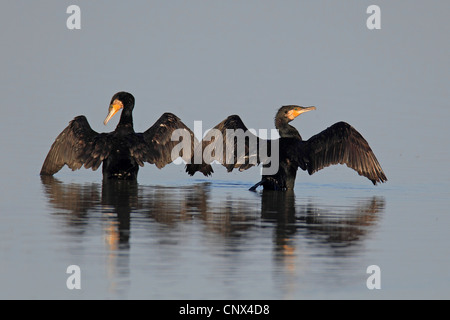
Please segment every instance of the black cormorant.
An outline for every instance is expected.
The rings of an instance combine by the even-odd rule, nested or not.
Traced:
[[[120,120],[115,130],[109,133],[99,133],[92,130],[85,116],[76,116],[58,136],[48,152],[40,173],[42,175],[53,175],[66,165],[73,170],[79,169],[83,166],[88,169],[97,170],[103,162],[103,178],[132,180],[137,178],[139,167],[147,162],[161,168],[172,161],[171,151],[178,141],[172,141],[171,137],[174,130],[179,129],[185,130],[191,135],[191,152],[194,148],[195,138],[193,132],[176,116],[171,113],[164,113],[149,129],[142,133],[136,133],[133,128],[132,112],[136,101],[133,95],[127,92],[118,92],[112,97],[109,108],[109,112],[104,122],[105,126],[118,111],[122,109]],[[190,155],[180,155],[186,158]]]
[[[278,130],[280,138],[276,140],[265,140],[257,137],[249,132],[239,116],[235,115],[230,116],[213,128],[221,133],[223,140],[215,139],[213,129],[210,136],[206,135],[196,152],[204,152],[206,147],[210,150],[223,150],[223,157],[220,152],[212,153],[210,160],[197,165],[194,161],[186,165],[186,171],[193,176],[197,170],[208,176],[214,171],[209,163],[216,160],[230,171],[237,167],[241,171],[249,168],[256,164],[263,163],[263,173],[261,181],[254,185],[250,190],[254,190],[259,186],[271,190],[284,190],[293,189],[298,168],[306,170],[310,175],[317,171],[334,164],[344,164],[353,169],[360,175],[367,177],[374,184],[388,181],[379,163],[367,142],[362,135],[346,122],[338,122],[307,140],[303,140],[299,133],[289,122],[302,113],[317,109],[313,107],[305,107],[293,105],[280,107],[275,118],[275,125]],[[264,162],[259,146],[262,142],[267,143],[268,154],[274,156],[274,142],[278,142],[278,169],[272,174],[264,174],[264,168],[268,168],[268,164]],[[233,132],[239,129],[246,133],[248,139],[245,143],[245,154],[237,152],[237,144],[229,143],[233,138],[236,142],[235,136],[227,137],[228,128]],[[227,150],[227,145],[234,146],[234,150]],[[252,148],[250,141],[257,142]],[[221,148],[215,148],[218,144],[222,144]]]

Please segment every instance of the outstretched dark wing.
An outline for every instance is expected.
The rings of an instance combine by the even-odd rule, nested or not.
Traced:
[[[300,150],[300,166],[303,170],[307,170],[310,175],[317,171],[334,164],[344,164],[358,172],[358,174],[366,177],[374,183],[388,181],[379,163],[367,142],[360,133],[347,123],[343,122],[339,122],[319,133],[313,136],[306,141],[302,141],[299,146]]]
[[[40,175],[52,175],[59,171],[66,164],[70,169],[75,170],[80,169],[83,165],[87,168],[98,169],[104,159],[109,155],[110,151],[109,134],[105,133],[100,134],[92,130],[85,116],[78,116],[72,120],[66,128],[57,136],[48,153],[41,169]]]
[[[214,160],[226,167],[229,172],[236,168],[242,171],[259,164],[265,160],[260,155],[260,146],[264,143],[267,148],[267,154],[270,154],[270,140],[265,140],[258,137],[247,128],[239,116],[233,114],[217,125],[206,134],[201,143],[196,147],[190,164],[186,164],[186,172],[192,175],[199,171],[209,176],[213,171],[211,164]]]
[[[136,134],[136,141],[130,144],[130,153],[142,167],[145,162],[155,164],[158,168],[162,168],[173,161],[180,156],[188,163],[194,150],[194,145],[198,142],[195,137],[193,132],[175,115],[171,113],[164,113],[150,128],[143,133]]]

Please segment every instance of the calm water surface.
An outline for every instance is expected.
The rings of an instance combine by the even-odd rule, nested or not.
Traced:
[[[251,192],[247,190],[253,183],[197,179],[165,184],[143,184],[134,182],[87,182],[82,180],[91,174],[87,171],[78,175],[64,170],[60,178],[35,176],[22,190],[23,194],[3,201],[0,247],[2,274],[1,298],[115,299],[276,299],[333,298],[382,298],[449,297],[447,286],[442,280],[447,280],[450,265],[446,234],[449,218],[434,202],[434,212],[427,212],[427,201],[417,201],[413,193],[393,188],[375,189],[369,184],[338,183],[332,184],[298,183],[294,192]],[[382,289],[368,290],[366,267],[378,264],[382,273]],[[73,263],[81,268],[81,290],[68,290],[66,268]],[[417,212],[428,216],[420,222]],[[446,199],[442,193],[442,206]]]
[[[104,295],[113,297],[117,295],[153,298],[247,298],[294,298],[307,287],[313,287],[317,281],[323,287],[338,289],[344,282],[348,285],[364,285],[364,269],[357,270],[354,261],[364,262],[361,256],[364,241],[375,229],[384,212],[385,202],[383,197],[369,197],[349,199],[339,206],[319,203],[314,199],[296,199],[293,192],[281,193],[273,192],[255,193],[247,192],[248,185],[240,185],[201,183],[188,186],[164,187],[139,185],[135,183],[66,184],[54,179],[43,179],[43,186],[51,217],[65,242],[73,253],[72,259],[86,265],[86,274],[94,261],[104,267],[95,274],[101,279],[86,280],[86,292],[91,285],[98,285],[104,281]]]

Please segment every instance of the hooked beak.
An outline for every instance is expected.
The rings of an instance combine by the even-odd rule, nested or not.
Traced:
[[[289,111],[287,114],[289,120],[292,120],[301,114],[312,110],[316,110],[316,107],[312,106],[308,107],[304,107],[298,106],[300,107],[296,107]]]
[[[104,125],[106,125],[109,121],[119,110],[123,108],[123,105],[121,101],[115,100],[109,107],[109,112],[107,116],[104,121]]]

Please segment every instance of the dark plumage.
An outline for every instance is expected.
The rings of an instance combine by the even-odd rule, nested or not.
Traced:
[[[279,166],[275,174],[263,174],[261,181],[255,185],[249,190],[253,190],[262,185],[264,189],[277,190],[284,190],[293,189],[298,168],[307,171],[310,175],[317,171],[334,164],[344,164],[353,169],[360,175],[367,177],[374,184],[388,181],[379,163],[367,142],[358,131],[345,122],[339,122],[306,140],[303,140],[299,132],[288,123],[302,113],[315,109],[315,107],[305,107],[290,105],[281,107],[278,111],[275,118],[275,125],[279,132],[280,140],[264,140],[248,132],[249,140],[245,145],[245,153],[238,153],[235,144],[234,159],[230,159],[230,152],[225,149],[226,141],[231,139],[227,136],[227,129],[240,129],[247,133],[247,128],[238,115],[232,115],[213,128],[220,131],[223,137],[223,141],[217,141],[207,135],[199,147],[202,151],[196,150],[197,153],[202,152],[207,148],[213,149],[220,143],[223,147],[223,155],[213,154],[212,160],[216,160],[226,167],[229,172],[236,168],[241,171],[249,168],[256,164],[263,163],[264,168],[268,167],[258,147],[262,142],[267,143],[268,156],[277,149],[274,144],[278,144]],[[192,161],[186,167],[186,171],[191,175],[198,171],[208,175],[212,174],[213,170],[210,164],[213,161],[204,161],[200,164],[196,164]],[[257,141],[253,145],[250,141]]]
[[[171,151],[180,141],[171,141],[172,133],[177,129],[185,130],[191,137],[191,152],[193,151],[195,140],[194,134],[178,117],[171,113],[165,113],[146,131],[142,133],[136,133],[133,128],[132,112],[135,104],[135,100],[132,94],[125,92],[118,92],[111,99],[108,115],[104,122],[105,126],[115,113],[122,109],[120,120],[115,130],[109,133],[98,133],[91,128],[85,116],[76,116],[58,136],[52,146],[43,164],[40,175],[53,175],[66,165],[73,170],[79,169],[83,166],[88,169],[97,170],[103,163],[103,177],[107,179],[124,179],[131,180],[137,178],[139,166],[143,166],[145,161],[160,168],[172,162]],[[185,160],[189,160],[190,155],[181,154]]]

